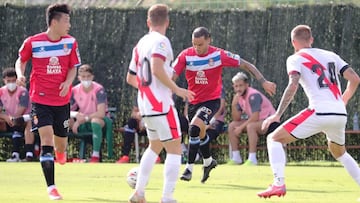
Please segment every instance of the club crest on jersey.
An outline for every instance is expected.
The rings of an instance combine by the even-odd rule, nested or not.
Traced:
[[[204,71],[200,70],[201,71],[197,71],[195,78],[195,84],[208,84],[208,80]]]
[[[61,66],[59,62],[59,58],[55,56],[51,57],[50,56],[49,62],[47,66],[47,74],[61,74]]]
[[[67,44],[64,44],[63,47],[64,52],[67,53],[70,51]]]
[[[209,66],[213,66],[214,65],[214,61],[211,57],[208,62]]]

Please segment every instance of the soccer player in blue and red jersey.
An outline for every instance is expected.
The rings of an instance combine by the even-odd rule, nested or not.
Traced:
[[[267,81],[255,66],[243,59],[238,55],[210,45],[211,37],[207,28],[203,27],[197,27],[192,34],[192,42],[193,46],[182,51],[174,62],[174,69],[175,73],[173,77],[174,81],[185,69],[185,75],[188,85],[188,89],[194,92],[195,96],[194,100],[190,101],[188,114],[190,123],[189,132],[189,147],[188,162],[185,171],[180,179],[187,181],[191,180],[194,161],[199,148],[202,153],[204,159],[203,176],[201,182],[203,183],[208,179],[210,171],[217,166],[217,162],[210,155],[209,142],[209,138],[206,134],[206,126],[214,115],[219,110],[222,85],[222,71],[223,67],[239,67],[251,72],[262,85],[266,92],[271,95],[275,94],[276,86],[274,83]]]
[[[80,58],[76,39],[68,34],[70,27],[70,9],[68,5],[64,4],[53,4],[48,7],[46,11],[46,18],[48,27],[47,31],[28,37],[23,43],[19,51],[19,57],[16,62],[15,66],[19,85],[25,86],[26,82],[26,78],[24,74],[27,62],[32,57],[32,68],[30,78],[30,98],[32,102],[32,107],[31,114],[32,118],[33,130],[38,130],[41,142],[41,150],[40,161],[47,185],[48,194],[50,199],[55,200],[62,199],[62,196],[59,194],[55,185],[54,170],[54,161],[53,152],[55,146],[56,161],[61,164],[65,164],[66,160],[67,132],[69,127],[71,86],[76,74],[76,68],[80,63]]]

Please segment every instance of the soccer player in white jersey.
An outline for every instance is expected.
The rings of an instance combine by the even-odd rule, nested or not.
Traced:
[[[336,54],[332,52],[316,48],[312,48],[313,39],[310,26],[304,25],[297,25],[291,32],[291,38],[295,53],[287,58],[287,70],[289,77],[289,83],[283,94],[282,98],[275,114],[266,119],[263,124],[263,128],[275,121],[280,121],[281,117],[292,100],[300,84],[303,88],[309,102],[309,106],[305,109],[285,122],[267,137],[267,145],[270,163],[274,176],[274,181],[266,190],[258,193],[259,197],[269,198],[272,196],[282,196],[286,195],[285,178],[284,174],[286,158],[283,145],[300,139],[304,139],[321,132],[324,132],[328,141],[328,147],[333,157],[341,163],[359,186],[360,184],[360,170],[356,161],[346,152],[345,143],[345,128],[347,120],[346,106],[351,98],[354,94],[360,82],[360,78],[348,64]],[[341,76],[347,80],[347,87],[342,95],[341,91],[339,76]]]
[[[154,165],[159,154],[164,147],[167,152],[166,158],[164,164],[164,182],[161,203],[176,203],[173,194],[178,176],[181,163],[181,136],[179,120],[172,98],[172,92],[184,99],[193,100],[194,93],[185,89],[178,87],[171,79],[173,71],[170,64],[173,59],[173,53],[171,45],[165,34],[169,24],[169,8],[163,4],[155,4],[149,8],[147,16],[147,24],[149,28],[149,33],[143,36],[138,42],[133,52],[127,76],[127,82],[134,87],[138,89],[138,107],[147,129],[147,135],[149,139],[149,145],[141,159],[137,181],[134,193],[129,197],[129,202],[134,203],[145,203],[145,188]]]

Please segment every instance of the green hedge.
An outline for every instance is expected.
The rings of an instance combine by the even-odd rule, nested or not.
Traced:
[[[191,34],[193,29],[198,26],[205,26],[209,28],[212,34],[212,44],[237,53],[243,58],[255,64],[258,68],[268,79],[277,83],[278,87],[276,96],[271,99],[275,106],[279,103],[281,94],[286,86],[288,81],[285,66],[286,58],[293,53],[290,40],[290,31],[296,24],[307,24],[312,27],[315,38],[314,47],[332,50],[339,54],[354,67],[356,71],[360,74],[360,8],[350,5],[321,5],[305,6],[295,7],[273,7],[266,10],[244,11],[237,10],[215,11],[194,11],[172,10],[170,27],[167,34],[172,43],[175,55],[185,48],[191,45]],[[116,127],[122,126],[127,119],[135,96],[135,90],[126,84],[125,78],[133,47],[139,38],[147,32],[146,21],[146,10],[142,9],[123,10],[119,9],[92,9],[75,9],[71,18],[72,25],[71,34],[78,39],[83,64],[90,63],[95,69],[95,79],[104,85],[108,94],[110,106],[117,107],[118,111]],[[45,15],[45,7],[20,7],[6,4],[0,7],[0,17],[1,21],[0,30],[0,67],[2,68],[14,65],[20,45],[27,36],[46,30]],[[305,94],[300,90],[283,118],[287,118],[307,106]],[[224,85],[227,90],[227,100],[229,104],[232,97],[231,78],[238,70],[234,69],[228,69],[223,72],[224,78]],[[348,106],[349,115],[350,119],[354,112],[359,112],[359,92]],[[293,159],[300,160],[307,159],[306,153],[300,153],[304,155]],[[121,136],[116,136],[115,143],[121,143]],[[253,87],[261,89],[258,83],[254,80]],[[183,75],[178,83],[185,86]],[[348,128],[352,128],[352,122],[349,118]],[[266,152],[259,159],[266,160]],[[310,142],[323,142],[316,139]],[[0,156],[4,160],[3,152]],[[119,153],[118,146],[115,152]],[[227,111],[230,112],[230,104]],[[227,121],[230,119],[228,114]]]

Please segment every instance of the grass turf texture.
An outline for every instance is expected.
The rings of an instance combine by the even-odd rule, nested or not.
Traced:
[[[244,202],[248,203],[255,202],[279,202],[304,203],[355,202],[360,195],[359,188],[342,167],[335,163],[307,162],[299,165],[291,164],[286,168],[287,194],[284,198],[273,197],[267,200],[258,198],[256,193],[266,188],[272,181],[272,175],[269,165],[251,166],[220,165],[212,171],[211,176],[205,184],[200,183],[202,172],[201,165],[195,165],[193,178],[190,182],[178,181],[175,196],[179,203],[207,202],[216,203]],[[74,202],[78,203],[85,202],[126,202],[133,190],[126,184],[126,173],[137,164],[117,164],[113,163],[91,164],[69,163],[63,166],[56,164],[56,185],[64,198],[63,202]],[[40,163],[12,163],[0,162],[0,199],[1,203],[12,202],[19,202],[34,203],[49,202],[46,191],[46,187],[41,168]],[[163,164],[157,164],[154,168],[146,194],[148,203],[159,202],[162,190],[162,176]],[[180,173],[185,169],[183,164]]]

